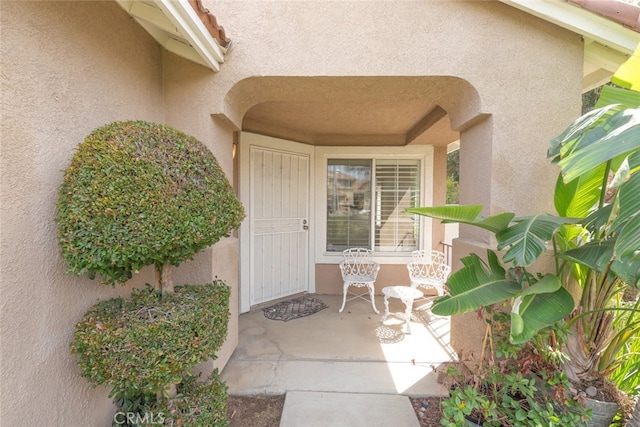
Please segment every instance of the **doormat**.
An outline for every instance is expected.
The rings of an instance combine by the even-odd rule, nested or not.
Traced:
[[[283,301],[263,309],[265,317],[272,320],[280,320],[286,322],[290,320],[308,316],[318,312],[328,307],[324,302],[316,298],[310,297],[301,297],[290,300]]]

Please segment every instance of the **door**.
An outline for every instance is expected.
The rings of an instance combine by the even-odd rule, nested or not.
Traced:
[[[241,311],[246,312],[251,306],[297,293],[309,291],[310,205],[310,168],[312,151],[308,146],[278,139],[243,133],[241,144],[241,182],[248,184],[241,188],[241,195],[247,214],[241,234]]]

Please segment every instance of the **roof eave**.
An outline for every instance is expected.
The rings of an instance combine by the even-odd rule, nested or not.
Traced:
[[[116,0],[125,11],[138,21],[157,42],[169,51],[190,61],[198,63],[215,71],[220,71],[220,66],[224,61],[224,56],[229,46],[230,41],[224,37],[220,42],[214,38],[203,22],[206,17],[199,16],[195,9],[199,4],[193,5],[187,0],[151,0],[143,2],[139,0]],[[205,10],[205,15],[209,12]]]
[[[640,41],[640,33],[602,16],[563,1],[555,0],[499,0],[502,2],[581,35],[588,39],[594,40],[601,44],[612,48],[627,55],[632,54]]]

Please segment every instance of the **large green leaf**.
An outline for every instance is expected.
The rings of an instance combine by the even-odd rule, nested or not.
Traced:
[[[613,213],[613,204],[609,204],[597,209],[593,211],[584,221],[584,226],[588,229],[591,234],[597,234],[599,230],[603,229],[611,220],[611,217]]]
[[[572,218],[565,218],[542,214],[516,218],[513,220],[516,224],[496,234],[498,242],[498,251],[509,247],[503,258],[504,263],[513,261],[516,265],[524,266],[528,265],[535,261],[546,248],[546,242],[550,241],[555,231],[563,224],[579,222],[579,220]]]
[[[488,251],[488,264],[483,262],[475,253],[463,258],[464,267],[450,276],[447,285],[450,294],[436,299],[432,308],[433,313],[439,315],[450,315],[468,312],[479,308],[510,299],[521,291],[520,284],[506,278],[505,271],[499,264],[496,254],[492,251]]]
[[[476,226],[495,233],[508,227],[511,220],[515,215],[512,213],[504,213],[488,217],[483,217],[479,215],[483,207],[480,205],[444,205],[446,206],[425,207],[405,209],[405,213],[422,215],[441,220],[444,222],[454,222],[468,224]]]
[[[604,164],[584,174],[577,179],[566,184],[560,174],[556,183],[554,195],[554,203],[556,210],[560,216],[567,217],[586,217],[599,200],[603,178],[606,169]]]
[[[591,129],[587,129],[579,139],[578,146],[559,161],[559,165],[562,171],[565,182],[569,182],[605,162],[640,149],[640,108],[632,108],[616,112],[613,116],[606,116],[602,123]]]
[[[595,109],[588,112],[576,120],[559,135],[551,140],[547,155],[548,158],[554,158],[554,162],[561,153],[566,153],[572,149],[580,141],[580,137],[588,130],[596,126],[606,118],[623,108],[619,106],[609,106],[601,108]]]
[[[636,255],[637,256],[624,260],[617,260],[612,264],[611,269],[619,278],[628,284],[636,288],[640,289],[640,257]]]
[[[552,325],[568,316],[574,310],[574,300],[570,293],[563,287],[559,287],[555,292],[547,293],[538,293],[525,296],[520,303],[517,313],[512,313],[512,317],[519,316],[523,327],[520,333],[514,333],[513,328],[510,340],[515,343],[524,343],[531,339],[537,332],[544,328]]]
[[[640,44],[638,44],[635,51],[617,70],[612,77],[611,82],[622,87],[629,88],[636,91],[640,91]]]
[[[621,230],[615,244],[614,251],[616,258],[616,262],[612,265],[612,269],[616,275],[629,284],[636,287],[640,287],[640,211],[629,220]]]
[[[559,257],[578,263],[598,272],[604,273],[613,259],[615,240],[596,241],[587,243],[574,249],[558,254]]]
[[[615,256],[620,259],[629,258],[630,262],[635,257],[640,256],[640,212],[636,212],[636,214],[631,217],[620,230],[614,249]]]
[[[623,88],[618,88],[608,85],[603,86],[597,102],[594,108],[600,108],[609,105],[616,104],[620,104],[626,108],[635,108],[640,106],[640,92],[632,90],[628,90]]]
[[[558,290],[562,286],[560,279],[556,276],[551,274],[547,274],[537,282],[533,284],[520,293],[519,297],[524,298],[525,296],[537,294],[548,293],[552,293]]]
[[[616,231],[639,212],[640,212],[640,173],[637,173],[620,186],[618,197],[617,204],[618,211],[611,228]],[[640,241],[640,235],[634,235],[632,240],[636,242],[636,243]]]

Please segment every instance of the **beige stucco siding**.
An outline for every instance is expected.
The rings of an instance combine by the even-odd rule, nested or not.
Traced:
[[[469,121],[480,113],[493,116],[481,140],[463,136],[463,145],[476,144],[476,148],[490,154],[485,169],[475,167],[463,177],[463,203],[482,202],[489,211],[514,210],[524,213],[551,208],[550,190],[554,180],[552,169],[544,160],[547,142],[579,114],[582,70],[582,42],[579,36],[498,2],[427,1],[389,2],[236,2],[204,0],[204,4],[215,12],[234,40],[222,72],[215,80],[203,81],[208,104],[213,113],[224,113],[240,126],[244,113],[256,103],[272,100],[304,99],[308,85],[290,80],[273,78],[248,84],[246,78],[254,76],[320,76],[324,78],[393,76],[416,77],[413,94],[429,93],[451,115],[452,127],[465,131],[471,127]],[[479,95],[480,106],[463,87],[456,95],[449,80],[423,82],[419,76],[455,76],[468,82]],[[326,83],[318,87],[329,99],[336,90]],[[379,85],[382,81],[373,79],[368,84]],[[474,194],[484,194],[488,199],[478,199]],[[536,187],[531,185],[531,176],[536,177]],[[525,190],[527,198],[519,197]]]
[[[65,267],[59,254],[54,219],[58,185],[76,147],[93,128],[112,121],[132,118],[163,121],[161,52],[156,43],[113,2],[25,2],[1,1],[2,46],[1,227],[1,305],[0,418],[2,425],[63,426],[108,425],[114,410],[105,387],[94,389],[81,377],[69,347],[75,324],[89,307],[97,301],[129,292],[130,287],[113,289],[86,278],[65,275]],[[146,271],[136,282],[143,283],[151,277]]]

